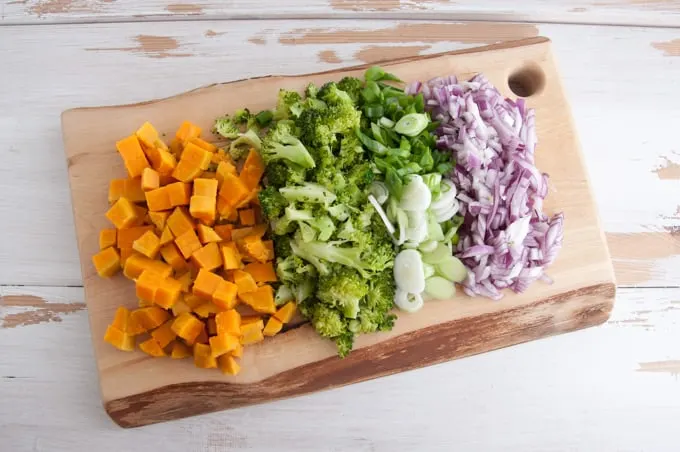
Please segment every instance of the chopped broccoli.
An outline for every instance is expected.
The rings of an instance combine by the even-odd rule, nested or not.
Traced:
[[[280,120],[267,134],[264,138],[262,144],[262,156],[264,161],[267,165],[271,162],[282,159],[292,162],[304,168],[314,168],[315,164],[314,160],[307,149],[295,135],[290,124]]]
[[[358,104],[361,98],[361,92],[363,89],[364,85],[363,81],[357,78],[353,77],[345,77],[339,81],[337,85],[339,89],[347,93],[355,104]]]
[[[386,331],[391,329],[396,318],[395,314],[389,314],[394,302],[395,284],[392,271],[388,269],[371,278],[367,295],[361,302],[358,317],[361,332],[366,333],[377,331]]]
[[[348,104],[354,109],[354,103],[348,93],[340,89],[335,82],[330,82],[325,84],[324,84],[317,94],[317,97],[324,101],[329,105]]]
[[[289,185],[296,185],[304,183],[306,179],[306,169],[299,166],[293,163],[290,163],[284,160],[277,160],[267,164],[265,172],[267,179],[267,185],[279,188]]]
[[[291,255],[292,255],[292,250],[290,245],[291,239],[289,236],[278,236],[274,242],[274,253],[277,259],[283,259]]]
[[[276,109],[274,112],[274,120],[287,119],[290,117],[291,111],[294,105],[301,101],[301,97],[298,92],[282,89],[279,90],[277,105]]]
[[[351,133],[342,137],[340,144],[340,149],[338,155],[337,165],[339,168],[346,169],[360,163],[364,159],[363,148],[361,143],[356,134]]]
[[[213,132],[218,134],[225,138],[234,139],[238,138],[240,134],[240,130],[236,123],[228,115],[216,119],[213,128]]]
[[[317,303],[313,308],[311,319],[313,325],[316,331],[321,335],[328,338],[334,338],[341,336],[347,332],[346,322],[341,312],[338,310],[321,303]]]
[[[306,97],[311,98],[315,98],[317,97],[318,89],[314,83],[309,83],[311,84],[308,84],[305,90],[305,93]]]
[[[235,112],[233,116],[233,121],[238,124],[246,124],[250,118],[252,116],[251,115],[250,111],[246,108],[242,109],[240,109]]]
[[[274,186],[268,186],[259,193],[258,197],[262,211],[269,220],[273,220],[281,216],[289,203],[279,192]]]
[[[334,339],[338,350],[338,354],[342,359],[351,351],[353,347],[354,335],[350,333],[346,333],[340,336],[339,336]]]
[[[260,152],[261,146],[261,141],[258,135],[253,129],[249,129],[244,133],[239,135],[235,140],[231,142],[229,149],[229,153],[234,160],[238,160],[244,157],[248,152],[250,148],[253,148]]]
[[[280,188],[279,192],[290,202],[320,203],[329,206],[335,201],[336,195],[328,190],[324,187],[318,184],[308,182],[298,186],[289,186]]]
[[[340,265],[334,265],[332,270],[329,274],[320,276],[318,282],[318,286],[316,295],[319,300],[332,306],[338,307],[343,313],[345,317],[352,319],[357,318],[360,302],[367,294],[369,290],[368,280],[362,277],[356,270]]]
[[[283,283],[292,287],[298,286],[311,277],[315,277],[316,273],[315,268],[310,264],[301,259],[298,256],[290,255],[283,259],[279,258],[277,262],[276,272],[278,277]]]

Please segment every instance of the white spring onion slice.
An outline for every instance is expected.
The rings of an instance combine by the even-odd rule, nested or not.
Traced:
[[[373,195],[369,195],[368,198],[369,201],[373,206],[376,210],[384,224],[389,234],[393,236],[396,231],[394,227],[387,217],[387,216],[380,204]]]
[[[393,271],[396,285],[398,289],[410,293],[421,293],[425,287],[425,283],[423,263],[420,253],[418,251],[410,249],[404,249],[395,258]]]
[[[397,289],[395,293],[395,303],[400,310],[411,313],[415,312],[419,310],[423,307],[423,299],[420,293],[414,294],[410,293]]]
[[[427,185],[424,182],[421,176],[417,175],[412,175],[404,187],[401,198],[399,202],[399,207],[404,210],[411,211],[422,211],[429,208],[432,198],[431,192]]]

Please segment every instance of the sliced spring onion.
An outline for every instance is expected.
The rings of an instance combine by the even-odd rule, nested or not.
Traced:
[[[397,289],[395,293],[395,303],[400,310],[411,313],[415,312],[419,310],[423,307],[423,299],[420,293],[416,294],[413,294]]]
[[[425,287],[425,293],[434,299],[443,300],[447,300],[453,298],[456,292],[454,284],[446,279],[439,276],[432,276],[426,280]]]
[[[393,236],[396,231],[394,227],[388,218],[385,212],[374,196],[372,194],[368,196],[368,200],[377,211],[387,230],[389,234]]]
[[[437,248],[437,241],[433,240],[430,240],[423,242],[419,245],[418,249],[423,253],[429,253],[433,251]]]
[[[427,253],[423,253],[422,258],[423,262],[430,264],[437,264],[443,262],[451,256],[451,252],[447,246],[439,241],[436,248],[431,252]]]
[[[395,122],[386,117],[381,117],[379,120],[380,127],[381,126],[390,129],[394,127],[395,123]]]
[[[277,290],[275,296],[275,304],[278,306],[285,304],[286,302],[294,300],[295,296],[293,292],[289,287],[285,285],[281,285]]]
[[[382,182],[378,181],[374,181],[371,185],[369,189],[370,194],[374,196],[376,200],[380,205],[384,204],[387,200],[389,196],[389,192],[386,185]]]
[[[411,137],[417,136],[424,130],[425,130],[429,122],[428,115],[421,113],[410,113],[405,115],[395,124],[394,129],[397,133]]]
[[[410,293],[421,293],[425,287],[425,282],[422,257],[418,251],[409,249],[404,249],[395,258],[393,271],[396,285],[401,290]]]
[[[404,187],[400,198],[399,207],[404,210],[413,211],[424,211],[430,206],[431,200],[431,193],[428,187],[423,181],[422,177],[418,175],[411,175],[408,179],[407,183]]]
[[[435,267],[436,273],[450,281],[456,283],[460,283],[466,279],[468,272],[467,268],[464,265],[459,259],[453,256],[448,256],[450,257],[436,264]]]
[[[429,264],[423,263],[423,269],[424,277],[426,280],[436,274],[436,270],[434,266]]]

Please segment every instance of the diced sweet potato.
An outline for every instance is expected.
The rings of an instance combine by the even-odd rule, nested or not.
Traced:
[[[169,344],[176,338],[177,334],[171,329],[174,319],[170,319],[157,328],[152,331],[151,334],[152,338],[163,348]]]
[[[276,317],[272,316],[268,320],[264,329],[263,330],[263,336],[273,336],[280,332],[283,326],[282,322],[277,319]]]
[[[155,357],[161,357],[166,356],[166,354],[161,346],[154,338],[150,338],[145,341],[139,344],[139,348],[144,352],[149,355]]]
[[[173,243],[169,243],[161,248],[160,252],[162,257],[164,261],[168,264],[176,271],[182,271],[187,269],[187,265],[186,261],[176,245]]]
[[[176,207],[169,216],[166,223],[175,237],[179,237],[186,232],[194,229],[194,223],[192,219],[186,209],[181,207]]]
[[[218,334],[229,334],[237,336],[241,336],[241,317],[238,311],[234,309],[228,309],[230,310],[223,311],[216,314],[215,320]]]
[[[246,264],[244,270],[252,275],[256,282],[258,283],[277,282],[277,277],[272,262],[262,263],[258,262]]]
[[[156,189],[145,192],[145,197],[148,207],[150,211],[163,211],[168,210],[173,207],[170,198],[170,194],[168,190],[169,185],[162,187]]]
[[[217,368],[217,363],[216,359],[212,355],[210,346],[205,344],[198,343],[194,345],[194,363],[196,367],[203,368]]]
[[[237,304],[237,286],[231,282],[221,279],[212,295],[212,300],[215,305],[222,310],[231,309]]]
[[[186,259],[190,258],[193,253],[197,251],[201,248],[201,244],[194,230],[190,229],[175,239],[175,243],[184,257]]]
[[[274,316],[284,324],[289,322],[293,316],[296,310],[296,302],[290,301],[278,309],[274,315]]]
[[[121,229],[129,227],[138,219],[137,209],[136,211],[134,204],[125,197],[120,197],[106,213],[106,217],[114,224],[117,229]]]
[[[200,249],[194,252],[191,257],[192,261],[200,268],[210,271],[214,270],[222,266],[222,257],[217,243],[209,243]]]
[[[102,229],[99,235],[99,246],[100,250],[116,245],[117,237],[117,230],[112,228]]]
[[[148,161],[142,149],[139,141],[136,135],[132,135],[115,143],[118,151],[123,159],[126,168],[130,177],[134,177],[141,176],[143,169],[150,166]]]
[[[153,259],[157,256],[158,252],[160,249],[160,239],[155,233],[151,231],[146,231],[141,237],[137,239],[133,242],[132,247],[134,250],[147,257]]]
[[[121,268],[119,252],[113,247],[109,247],[100,251],[92,257],[92,261],[99,276],[104,277],[111,277]]]
[[[223,279],[219,276],[204,269],[200,269],[194,283],[192,290],[194,294],[204,298],[208,300],[212,300],[212,296]]]
[[[235,270],[233,274],[234,283],[237,285],[239,294],[256,291],[258,287],[256,282],[252,276],[248,273],[244,271],[240,270]]]
[[[214,223],[216,216],[216,198],[204,196],[192,196],[190,202],[190,212],[191,216],[209,225]]]
[[[161,282],[156,291],[154,298],[154,302],[165,309],[169,309],[172,308],[179,298],[182,288],[182,284],[174,278],[166,278]]]
[[[171,354],[171,359],[181,359],[186,358],[192,356],[192,352],[190,347],[179,341],[175,341],[172,345]]]
[[[239,343],[239,339],[237,337],[230,334],[225,334],[223,333],[216,336],[210,337],[209,340],[211,351],[211,355],[215,358],[224,354],[229,353],[236,349]]]
[[[188,205],[190,201],[191,191],[191,184],[187,183],[180,182],[176,182],[167,185],[168,195],[170,199],[170,202],[173,207],[182,206]]]
[[[203,323],[192,314],[185,312],[176,317],[173,322],[171,328],[177,335],[188,342],[192,342],[196,339],[203,329]]]
[[[219,368],[223,374],[232,375],[236,375],[241,371],[241,367],[236,360],[233,354],[226,354],[218,357],[217,359]]]
[[[201,243],[205,245],[205,244],[213,242],[220,242],[224,239],[212,228],[203,224],[198,223],[197,228],[197,234]]]
[[[129,335],[112,325],[108,325],[104,338],[106,342],[123,351],[134,351],[134,340],[133,336]]]
[[[276,313],[276,307],[274,301],[273,290],[271,286],[267,285],[263,285],[253,292],[243,293],[238,295],[242,301],[250,306],[256,311],[261,313],[272,314]]]
[[[159,188],[160,184],[159,173],[155,170],[151,168],[145,168],[142,173],[141,178],[141,187],[144,192]]]
[[[234,242],[221,243],[220,247],[224,268],[225,270],[229,270],[240,269],[242,265],[241,262],[241,257],[237,247]]]
[[[150,220],[154,225],[157,229],[158,232],[163,231],[166,225],[166,222],[171,212],[169,211],[150,211],[148,214]]]

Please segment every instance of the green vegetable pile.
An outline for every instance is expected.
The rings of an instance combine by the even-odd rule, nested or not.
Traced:
[[[393,83],[400,81],[377,66],[366,71],[364,80],[350,77],[318,87],[310,83],[303,94],[280,89],[276,109],[252,115],[246,110],[239,110],[233,116],[217,119],[215,132],[233,141],[230,151],[236,158],[244,144],[258,149],[266,166],[265,189],[260,192],[259,201],[263,213],[272,226],[279,281],[276,297],[277,304],[296,299],[300,310],[320,335],[335,341],[341,358],[351,351],[356,334],[390,330],[396,318],[391,312],[395,297],[393,267],[396,254],[393,237],[369,197],[377,182],[382,182],[397,200],[410,174],[447,173],[451,168],[450,156],[437,151],[433,131],[437,126],[424,111],[424,97],[407,95]]]

